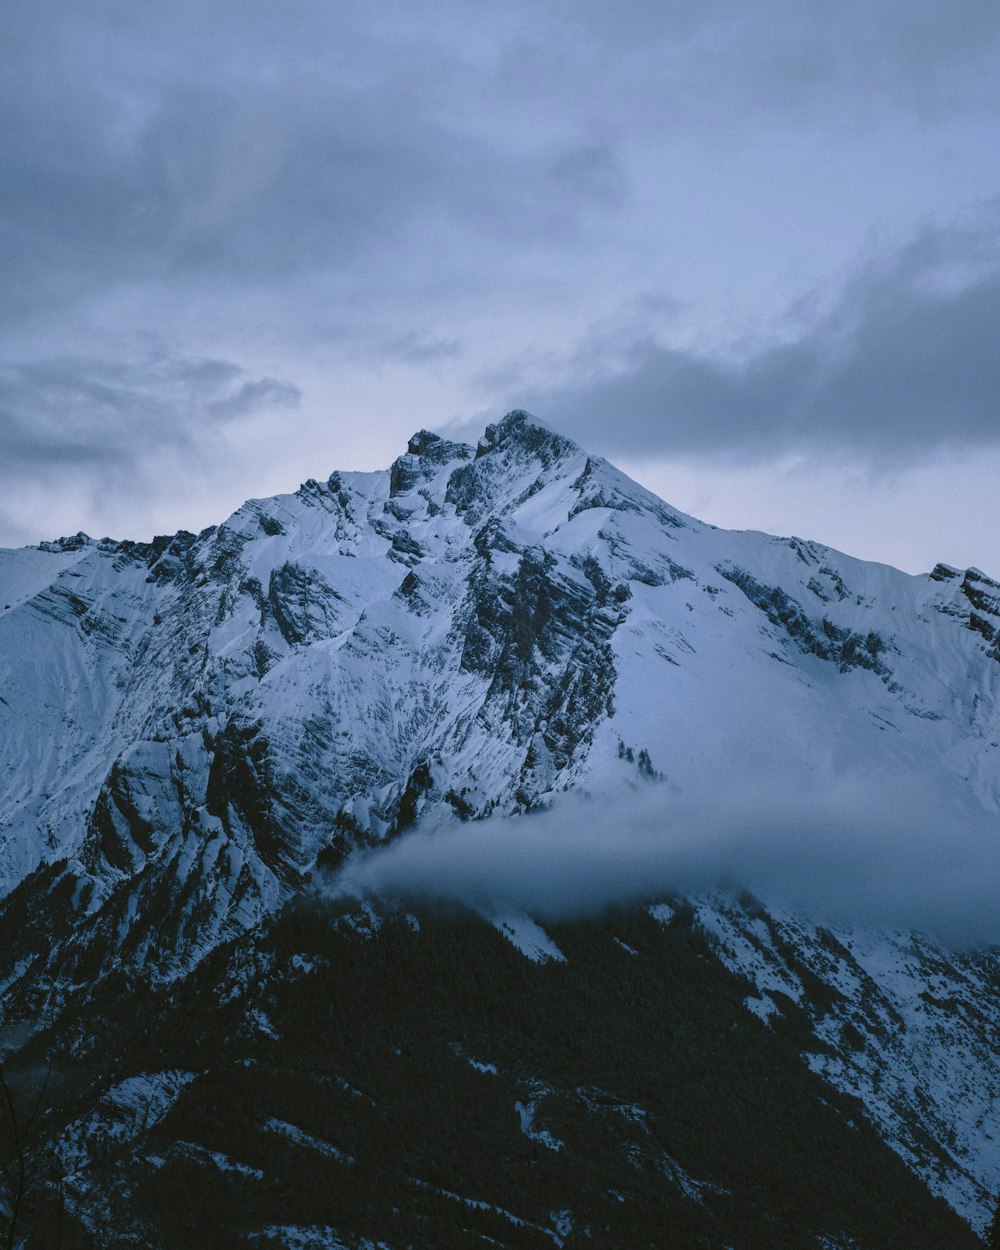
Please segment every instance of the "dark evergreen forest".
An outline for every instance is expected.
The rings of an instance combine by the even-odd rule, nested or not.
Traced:
[[[79,1003],[24,1049],[8,1079],[17,1115],[41,1094],[42,1104],[25,1151],[28,1184],[18,1232],[29,1250],[278,1247],[283,1226],[315,1231],[294,1244],[454,1250],[476,1247],[731,1250],[972,1250],[981,1243],[943,1201],[931,1197],[868,1125],[861,1107],[812,1076],[800,1052],[817,1044],[792,1001],[767,1025],[746,1010],[750,986],[724,969],[684,905],[666,927],[639,908],[548,928],[567,961],[534,964],[472,912],[399,903],[365,917],[347,905],[312,899],[286,907],[266,931],[219,949],[174,990],[152,991],[125,977],[102,983],[99,998]],[[122,1125],[111,1119],[86,1170],[69,1175],[52,1147],[67,1124],[87,1115],[109,1088],[130,1075],[174,1070],[195,1074],[165,1116]],[[7,1135],[7,1163],[18,1163]]]

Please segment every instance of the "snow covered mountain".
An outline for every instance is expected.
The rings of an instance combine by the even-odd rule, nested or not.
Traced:
[[[564,790],[626,796],[647,785],[690,800],[712,776],[834,777],[858,769],[921,779],[964,820],[1000,812],[1000,585],[978,571],[938,566],[924,577],[853,559],[812,542],[717,529],[679,513],[606,463],[522,412],[509,413],[472,448],[421,430],[388,471],[307,481],[295,494],[248,502],[219,527],[142,544],[76,537],[0,554],[0,882],[4,896],[0,978],[6,1020],[42,1024],[80,1014],[104,980],[129,974],[168,988],[191,974],[213,949],[251,933],[301,891],[317,867],[334,868],[354,849],[380,844],[435,810],[455,823],[543,807]],[[751,1012],[801,1019],[807,1063],[836,1088],[856,1094],[887,1141],[932,1189],[980,1228],[1000,1179],[1000,1064],[993,1041],[1000,1018],[998,963],[992,955],[961,956],[894,934],[840,933],[715,899],[697,905],[722,964],[754,984]]]

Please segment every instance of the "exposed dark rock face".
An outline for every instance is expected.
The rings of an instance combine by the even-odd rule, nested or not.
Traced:
[[[732,566],[720,565],[717,570],[723,578],[739,587],[750,601],[765,613],[770,622],[781,629],[800,650],[836,664],[842,673],[858,667],[872,671],[888,684],[892,679],[892,671],[881,658],[887,649],[885,641],[871,629],[863,636],[834,623],[824,615],[817,623],[799,603],[779,587],[769,587],[758,581],[745,570]]]
[[[287,561],[278,569],[273,570],[270,576],[267,598],[267,607],[281,635],[290,646],[333,636],[341,619],[344,600],[317,572]]]

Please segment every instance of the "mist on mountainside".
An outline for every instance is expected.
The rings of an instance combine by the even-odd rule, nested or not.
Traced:
[[[546,811],[464,823],[435,814],[390,845],[354,855],[322,888],[335,894],[407,894],[457,900],[482,908],[515,907],[542,918],[567,919],[664,893],[690,894],[717,889],[752,892],[772,906],[796,909],[824,922],[923,930],[958,945],[1000,942],[1000,820],[968,810],[916,776],[880,776],[876,770],[809,779],[747,777],[734,770],[725,778],[705,778],[699,791],[673,792],[669,784],[650,782],[627,799],[560,795]]]

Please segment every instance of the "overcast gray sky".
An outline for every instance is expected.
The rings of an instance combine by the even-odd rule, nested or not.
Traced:
[[[338,468],[385,467],[417,427],[480,426],[512,406],[528,407],[689,511],[720,524],[797,533],[917,571],[941,559],[1000,572],[996,511],[1000,438],[1000,5],[986,0],[538,0],[503,3],[204,0],[10,0],[0,11],[0,542],[12,545],[75,530],[134,537],[218,521],[248,496],[269,494]]]

